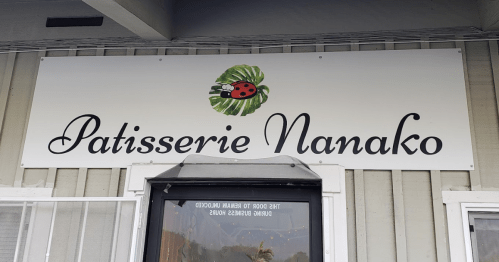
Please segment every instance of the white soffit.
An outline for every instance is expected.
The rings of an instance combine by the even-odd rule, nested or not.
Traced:
[[[172,24],[168,10],[165,10],[154,1],[152,0],[82,0],[84,2],[128,29],[142,38],[150,40],[163,40],[171,38]]]

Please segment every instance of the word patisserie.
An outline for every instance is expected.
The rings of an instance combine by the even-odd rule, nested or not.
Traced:
[[[75,118],[67,125],[62,135],[54,138],[48,143],[48,150],[54,154],[62,154],[69,153],[83,143],[88,141],[87,147],[89,153],[94,154],[98,153],[104,154],[109,152],[115,154],[121,151],[127,154],[136,152],[143,154],[154,153],[163,154],[174,152],[183,154],[192,151],[200,154],[204,148],[218,149],[219,154],[229,151],[235,153],[243,153],[249,149],[251,140],[249,136],[238,136],[232,139],[225,135],[221,136],[200,136],[196,138],[189,136],[183,136],[177,139],[171,136],[164,136],[157,138],[153,136],[146,136],[139,138],[132,135],[125,135],[129,123],[124,122],[115,137],[96,136],[102,122],[98,116],[91,114],[85,114]],[[424,155],[433,155],[442,151],[443,143],[439,137],[429,136],[422,139],[418,147],[410,147],[407,142],[420,140],[420,135],[414,134],[402,137],[402,132],[405,122],[411,117],[416,121],[420,119],[419,113],[407,113],[400,121],[393,138],[373,136],[364,140],[357,136],[350,137],[340,136],[334,141],[332,136],[318,136],[312,139],[309,145],[305,143],[311,120],[309,114],[303,113],[296,117],[288,130],[286,115],[280,113],[275,113],[268,118],[263,131],[267,145],[270,146],[267,129],[270,122],[280,117],[282,128],[273,153],[280,153],[285,143],[294,143],[288,140],[288,136],[299,119],[303,118],[303,124],[298,141],[294,141],[296,145],[296,150],[299,155],[308,152],[315,154],[330,154],[334,152],[341,155],[348,149],[353,154],[366,153],[370,155],[381,154],[399,154],[399,147],[403,148],[400,152],[413,156],[419,149]],[[70,129],[79,131],[71,135],[66,132]],[[136,132],[140,130],[140,126],[136,126],[132,129]],[[228,125],[225,130],[229,131],[233,128]],[[392,141],[390,148],[388,141]]]

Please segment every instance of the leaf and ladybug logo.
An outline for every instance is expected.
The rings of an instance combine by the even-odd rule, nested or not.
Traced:
[[[253,113],[268,99],[269,88],[264,85],[259,85],[264,79],[264,75],[258,66],[236,65],[226,70],[216,81],[217,85],[211,87],[209,101],[214,110],[215,110],[226,115],[238,115],[240,112],[242,116]]]

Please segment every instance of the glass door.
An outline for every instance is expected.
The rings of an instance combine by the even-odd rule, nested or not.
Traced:
[[[161,187],[154,189],[149,222],[146,261],[175,262],[180,261],[205,262],[220,261],[291,262],[322,261],[322,229],[320,201],[320,188],[240,187],[204,187],[184,185],[174,185],[166,191]]]

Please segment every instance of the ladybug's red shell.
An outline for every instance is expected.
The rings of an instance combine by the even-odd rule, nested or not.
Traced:
[[[231,84],[234,88],[230,94],[232,98],[237,99],[247,99],[252,97],[256,95],[257,91],[257,89],[255,85],[249,82],[243,81],[238,81]]]

